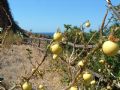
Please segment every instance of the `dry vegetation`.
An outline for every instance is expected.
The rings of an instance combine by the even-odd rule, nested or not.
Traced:
[[[13,46],[9,48],[5,48],[0,50],[0,76],[4,77],[4,81],[2,82],[5,82],[7,90],[16,84],[18,84],[21,80],[22,76],[27,76],[32,73],[32,69],[35,68],[31,65],[33,64],[36,65],[38,64],[35,62],[40,62],[43,56],[43,53],[37,49],[28,45],[27,47],[27,45],[23,45],[17,46],[18,45],[13,45]],[[58,71],[52,68],[52,66],[50,64],[52,59],[51,56],[48,56],[46,60],[39,69],[39,71],[42,71],[38,73],[40,74],[38,74],[33,76],[31,80],[29,81],[32,82],[33,88],[35,89],[37,88],[39,84],[41,84],[45,85],[47,89],[45,90],[60,90],[65,86],[61,84],[60,79],[61,81],[61,76],[57,73]],[[31,58],[31,62],[27,57],[28,57],[28,51],[25,49],[29,49],[32,50]],[[15,89],[13,90],[19,90],[17,89],[19,88]],[[31,63],[32,61],[32,64]]]
[[[23,44],[26,35],[25,34],[26,32],[19,30],[15,32],[12,28],[16,27],[12,25],[15,23],[11,16],[10,12],[6,11],[6,7],[0,6],[2,7],[1,12],[3,9],[5,15],[6,15],[8,20],[6,21],[8,25],[3,30],[0,34],[1,35],[0,40],[1,45],[0,50],[0,79],[4,78],[4,80],[0,81],[0,90],[32,90],[30,89],[37,90],[39,85],[43,85],[44,89],[38,89],[41,90],[79,90],[116,90],[120,90],[120,70],[119,63],[120,63],[119,59],[120,59],[119,53],[120,37],[119,13],[114,8],[109,0],[107,0],[108,4],[108,8],[112,10],[116,17],[112,16],[110,20],[106,24],[106,18],[108,14],[108,10],[107,10],[102,22],[100,29],[95,31],[91,31],[88,33],[84,32],[85,29],[90,27],[91,24],[89,20],[84,23],[79,27],[68,25],[64,25],[66,29],[64,33],[61,33],[59,27],[53,36],[53,40],[52,38],[47,44],[45,38],[40,44],[40,39],[36,39],[37,37],[30,32],[31,36],[28,38],[27,45]],[[111,19],[116,23],[113,24],[111,25]],[[8,3],[3,1],[3,4]],[[108,26],[109,24],[112,26],[108,27]],[[34,37],[33,39],[32,34]]]

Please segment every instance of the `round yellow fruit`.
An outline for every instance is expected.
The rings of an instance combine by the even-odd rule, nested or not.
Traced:
[[[105,60],[99,60],[99,63],[104,64],[105,64]]]
[[[39,85],[38,90],[45,90],[45,87],[43,85]]]
[[[78,66],[83,67],[84,66],[84,62],[83,61],[79,61],[78,64]]]
[[[57,59],[58,55],[57,54],[53,54],[53,58],[54,60]]]
[[[32,84],[28,82],[26,82],[22,85],[22,89],[25,90],[32,90]]]
[[[92,78],[92,74],[91,74],[87,72],[86,71],[83,75],[83,79],[86,81],[90,81]]]
[[[116,55],[119,49],[119,47],[117,43],[110,41],[105,41],[102,46],[103,51],[106,55],[111,56],[112,56]]]
[[[92,85],[93,85],[97,82],[94,80],[93,80],[89,83]]]
[[[57,54],[61,53],[62,49],[62,48],[58,43],[51,46],[51,51],[53,54]]]
[[[90,22],[88,20],[85,24],[86,27],[90,27]]]
[[[55,34],[54,32],[53,39],[53,40],[57,41],[61,41],[62,39],[62,33],[60,32],[56,32]]]
[[[77,86],[73,86],[69,89],[72,90],[78,90]]]

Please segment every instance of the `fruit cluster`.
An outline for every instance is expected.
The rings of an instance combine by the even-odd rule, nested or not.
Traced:
[[[22,86],[22,89],[25,90],[32,90],[32,84],[29,82],[24,82]],[[37,90],[45,90],[45,87],[43,85],[39,85]]]
[[[55,41],[51,44],[50,49],[53,54],[53,59],[57,59],[59,55],[62,51],[62,48],[60,44],[61,41],[64,40],[64,39],[61,32],[57,31],[58,32],[54,33],[53,37],[53,41]]]

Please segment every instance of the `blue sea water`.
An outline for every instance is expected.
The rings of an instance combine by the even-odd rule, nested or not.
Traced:
[[[35,34],[42,34],[43,35],[52,37],[54,33],[55,32],[32,32]]]
[[[53,36],[54,32],[41,32],[38,34],[48,35],[49,36]]]

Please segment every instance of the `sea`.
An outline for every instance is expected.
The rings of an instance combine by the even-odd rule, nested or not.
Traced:
[[[32,32],[35,33],[40,34],[48,36],[53,36],[54,32]]]
[[[38,34],[41,34],[49,36],[53,36],[54,32],[41,32]]]

